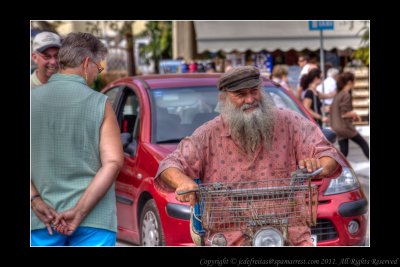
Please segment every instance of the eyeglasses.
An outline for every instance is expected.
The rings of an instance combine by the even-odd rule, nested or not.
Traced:
[[[100,66],[93,60],[92,61],[96,66],[98,70],[98,74],[100,74],[104,69],[104,68]]]
[[[34,52],[43,58],[43,59],[47,61],[51,60],[51,58],[55,58],[53,59],[58,60],[58,54],[54,55],[50,55],[46,54],[36,51]]]

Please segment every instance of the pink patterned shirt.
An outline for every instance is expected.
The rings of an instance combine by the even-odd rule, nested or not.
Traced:
[[[270,151],[265,150],[262,146],[250,157],[241,150],[231,139],[229,126],[223,120],[220,115],[199,127],[192,136],[186,137],[180,142],[176,150],[165,158],[160,164],[156,177],[167,168],[174,167],[179,169],[190,177],[201,179],[202,183],[227,182],[238,182],[246,180],[264,180],[274,178],[290,177],[291,172],[295,171],[299,160],[307,158],[320,158],[324,156],[333,157],[342,166],[343,164],[334,147],[324,136],[317,126],[301,115],[291,110],[280,108],[274,108],[274,130],[272,147]],[[293,227],[294,229],[289,229],[289,238],[294,245],[310,245],[310,227]],[[333,174],[334,178],[342,172],[340,165]],[[228,244],[237,243],[237,240],[232,242],[228,240]]]

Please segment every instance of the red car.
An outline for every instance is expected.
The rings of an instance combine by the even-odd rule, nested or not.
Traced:
[[[218,91],[216,85],[220,74],[169,74],[131,77],[120,79],[106,86],[102,91],[111,100],[119,122],[125,155],[125,162],[116,182],[118,228],[118,238],[135,244],[155,246],[159,245],[176,246],[194,245],[191,239],[189,228],[190,209],[188,205],[178,202],[173,194],[162,194],[154,188],[154,178],[161,160],[175,149],[182,138],[190,134],[202,124],[218,115],[215,111]],[[346,164],[340,177],[336,179],[325,179],[313,181],[318,185],[320,194],[316,227],[312,227],[312,234],[317,237],[317,246],[340,246],[363,245],[365,241],[368,207],[366,198],[355,173],[344,157]],[[291,109],[314,121],[293,95],[273,82],[265,79],[263,85],[266,92],[270,94],[276,105]]]

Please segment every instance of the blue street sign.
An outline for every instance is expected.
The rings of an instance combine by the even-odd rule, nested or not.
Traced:
[[[323,20],[319,20],[315,21],[310,20],[309,23],[309,30],[334,30],[334,21]]]

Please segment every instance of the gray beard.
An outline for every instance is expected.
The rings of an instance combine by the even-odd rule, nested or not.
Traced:
[[[229,125],[231,132],[231,136],[233,140],[245,153],[250,155],[254,153],[261,143],[267,151],[271,150],[272,145],[273,125],[274,127],[273,109],[274,103],[267,94],[262,91],[262,97],[259,103],[256,102],[252,104],[245,104],[241,107],[237,107],[232,103],[228,97],[219,101],[220,111],[224,119]],[[252,112],[245,112],[244,110],[255,105],[259,105]]]

